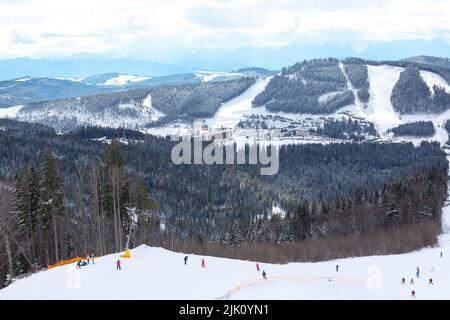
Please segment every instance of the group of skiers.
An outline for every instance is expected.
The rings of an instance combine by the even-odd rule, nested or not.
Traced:
[[[79,259],[76,265],[76,268],[80,269],[83,266],[89,265],[92,260],[92,262],[93,266],[95,263],[95,257],[93,253],[91,255],[87,254],[85,260]]]
[[[95,258],[94,254],[87,254],[86,261],[80,259],[77,263],[76,268],[80,268],[87,265],[92,261],[92,264],[95,264]],[[121,270],[121,262],[119,258],[116,262],[116,270],[119,271]],[[201,260],[201,268],[206,268],[205,260],[203,257]],[[416,269],[416,278],[420,278],[420,269],[418,266]],[[264,280],[267,280],[267,275],[265,270],[262,271],[262,276]],[[431,276],[428,282],[428,285],[434,285],[432,277]],[[184,264],[187,265],[188,260],[189,256],[184,256]],[[256,262],[256,270],[260,273],[260,266],[258,262]],[[406,285],[406,280],[404,276],[401,281],[401,285]],[[415,298],[416,291],[412,290],[411,293],[411,298]],[[336,272],[339,272],[339,263],[335,267]],[[414,278],[411,278],[410,285],[414,285]],[[440,252],[440,257],[443,258],[443,252]],[[430,273],[434,273],[434,268],[433,266]]]
[[[79,259],[76,265],[76,268],[79,269],[83,266],[86,266],[92,263],[92,265],[95,265],[95,255],[92,253],[91,255],[87,254],[85,260]],[[119,258],[116,262],[116,270],[120,271],[121,269],[121,262]]]
[[[202,258],[201,263],[201,268],[206,268],[205,260],[206,259]],[[267,280],[267,275],[265,270],[262,271],[262,276],[264,280]],[[184,265],[187,265],[188,260],[189,256],[185,256],[184,259]],[[260,271],[260,266],[258,262],[256,262],[256,269],[259,273]]]
[[[416,278],[420,278],[420,269],[418,266],[416,269]],[[416,293],[415,290],[412,290],[411,293],[411,298],[415,298],[416,297]],[[434,280],[430,277],[428,281],[428,285],[434,285],[433,281]],[[402,286],[403,285],[406,285],[406,280],[404,276],[401,281]],[[414,278],[411,278],[410,283],[410,285],[414,285]],[[435,271],[433,266],[430,272],[432,273],[436,272]],[[444,256],[443,255],[442,251],[440,254],[440,257]]]

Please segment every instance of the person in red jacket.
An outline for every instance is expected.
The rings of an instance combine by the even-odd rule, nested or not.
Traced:
[[[256,268],[259,273],[260,270],[258,261],[256,264]]]
[[[206,260],[202,259],[202,263],[201,264],[202,268],[205,268],[205,261]]]
[[[118,259],[116,263],[116,269],[120,271],[121,269],[121,261]]]

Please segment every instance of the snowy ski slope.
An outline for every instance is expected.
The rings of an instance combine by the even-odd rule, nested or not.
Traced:
[[[292,263],[281,265],[260,263],[260,269],[267,271],[268,279],[263,281],[260,272],[256,271],[255,262],[200,256],[190,254],[188,264],[184,266],[183,259],[185,254],[143,245],[133,250],[131,259],[122,259],[122,270],[117,272],[115,264],[120,254],[113,254],[97,258],[95,264],[76,269],[74,264],[60,267],[35,274],[27,278],[15,281],[12,285],[0,291],[0,299],[249,299],[411,299],[410,292],[415,289],[417,299],[450,299],[450,291],[448,287],[450,280],[450,207],[448,203],[443,212],[444,233],[440,237],[438,246],[400,255],[374,256],[351,258],[315,263]],[[421,271],[420,278],[416,278],[415,272],[418,266]],[[201,268],[201,258],[206,260],[206,268]],[[406,278],[407,285],[400,284],[402,277]],[[427,284],[429,277],[433,278],[434,285]],[[414,286],[409,284],[411,277],[415,282]],[[338,263],[339,273],[334,269]]]

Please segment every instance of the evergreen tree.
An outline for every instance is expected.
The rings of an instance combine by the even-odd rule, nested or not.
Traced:
[[[36,258],[36,238],[35,234],[38,228],[38,216],[40,192],[39,187],[39,180],[37,170],[32,166],[27,166],[16,175],[15,184],[15,190],[14,194],[18,226],[22,229],[27,241],[29,260],[35,262]]]
[[[112,212],[113,217],[115,250],[120,252],[123,248],[124,232],[124,222],[126,225],[128,219],[123,219],[128,216],[127,206],[129,201],[129,191],[128,174],[125,165],[125,159],[120,144],[117,139],[113,139],[107,150],[107,160],[106,173],[107,181],[105,190],[106,192],[106,204],[108,212]]]
[[[58,228],[58,218],[64,215],[65,210],[64,205],[64,196],[61,189],[61,185],[58,162],[53,154],[50,150],[47,150],[44,156],[42,167],[41,196],[39,204],[39,214],[43,217],[44,227],[47,227],[51,220],[53,227],[54,249],[54,257],[57,262],[60,258],[59,251]]]

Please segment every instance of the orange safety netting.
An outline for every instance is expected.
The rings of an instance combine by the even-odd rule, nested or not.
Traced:
[[[57,264],[50,265],[49,264],[48,269],[50,269],[61,266],[69,264],[76,262],[80,260],[82,260],[84,259],[80,257],[76,257],[71,259],[66,260],[62,260],[56,263]]]

